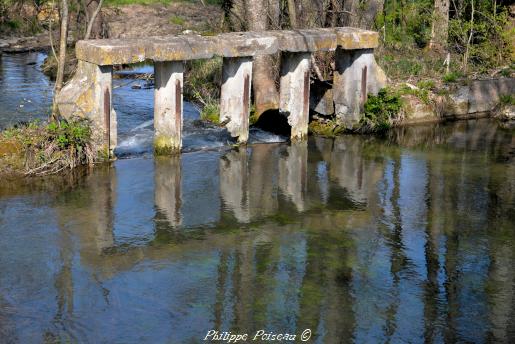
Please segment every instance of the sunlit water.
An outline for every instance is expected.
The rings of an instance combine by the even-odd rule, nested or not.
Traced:
[[[41,53],[3,55],[0,59],[0,128],[5,128],[20,122],[26,122],[36,119],[47,119],[51,108],[53,83],[41,73],[41,66],[47,55]],[[124,157],[151,153],[154,133],[153,126],[153,113],[154,91],[153,86],[148,88],[146,80],[137,80],[125,77],[113,79],[113,106],[117,113],[118,121],[118,145],[116,151],[117,157]],[[184,108],[183,151],[188,152],[202,150],[217,150],[226,148],[234,143],[227,131],[218,127],[204,123],[197,123],[200,117],[198,108],[194,104],[185,101]],[[253,128],[250,133],[250,143],[269,142],[285,142],[287,138]],[[147,73],[153,73],[153,67],[143,65],[133,69],[116,72],[116,74]],[[132,89],[138,85],[141,89]]]
[[[252,335],[257,331],[297,334],[297,343],[303,330],[312,330],[311,343],[374,343],[513,342],[515,329],[515,142],[512,132],[501,129],[494,121],[483,120],[399,129],[382,138],[349,136],[333,140],[317,138],[304,143],[252,144],[245,148],[189,152],[174,158],[155,158],[145,155],[69,175],[0,184],[0,343],[41,343],[68,342],[93,343],[199,343],[210,329]],[[134,109],[141,130],[147,130],[148,117]],[[225,146],[225,139],[212,140]]]

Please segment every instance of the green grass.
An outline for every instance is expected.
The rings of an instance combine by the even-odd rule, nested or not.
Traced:
[[[177,15],[173,15],[169,20],[170,23],[172,24],[181,26],[185,24],[185,19],[182,17]]]
[[[443,77],[443,81],[446,83],[453,83],[457,81],[461,76],[462,78],[462,74],[457,72],[452,72],[445,74]]]
[[[515,96],[513,95],[501,95],[500,97],[500,101],[502,105],[508,105],[515,106]]]
[[[211,122],[215,124],[219,124],[220,110],[219,104],[214,102],[209,102],[211,103],[206,104],[201,111],[200,115],[201,119],[207,121]]]
[[[47,123],[36,121],[16,126],[0,132],[0,175],[26,175],[36,176],[57,173],[65,169],[70,169],[82,164],[91,164],[99,158],[93,150],[91,129],[89,121],[82,119],[72,119],[74,120]]]

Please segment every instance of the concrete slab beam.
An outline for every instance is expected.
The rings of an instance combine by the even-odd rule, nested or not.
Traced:
[[[292,30],[290,31],[286,30],[268,31],[269,34],[277,37],[278,41],[279,49],[284,52],[305,52],[328,51],[334,51],[337,46],[337,37],[336,32],[332,29],[305,29],[303,30]]]
[[[280,91],[280,112],[286,116],[291,127],[291,140],[301,140],[307,137],[308,132],[309,116],[310,80],[310,69],[311,53],[283,53],[281,68]]]
[[[155,129],[154,146],[155,154],[164,155],[179,153],[182,146],[183,106],[183,83],[184,63],[182,62],[155,62],[155,82],[154,105],[154,125]]]
[[[223,58],[223,64],[220,112],[220,122],[227,122],[226,127],[232,136],[237,138],[239,143],[244,143],[248,142],[249,132],[250,98],[252,75],[252,58],[248,57],[241,57],[239,58]]]

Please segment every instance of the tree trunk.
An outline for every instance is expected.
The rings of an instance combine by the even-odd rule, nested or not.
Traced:
[[[268,110],[274,110],[278,109],[279,103],[279,96],[273,76],[273,67],[274,65],[272,56],[258,56],[254,59],[253,70],[253,81],[254,101],[256,109],[256,116],[259,116]],[[267,29],[268,15],[266,3],[267,0],[246,0],[246,10],[248,17],[249,31],[263,31]]]
[[[345,26],[359,27],[365,29],[373,29],[375,24],[375,20],[378,14],[383,12],[384,4],[384,0],[371,0],[363,4],[358,0],[348,0],[350,1],[345,1],[343,9],[344,11],[344,18],[343,22]]]
[[[89,18],[88,29],[90,33],[86,39],[97,39],[104,38],[103,21],[103,17],[100,9],[102,5],[103,0],[86,0],[87,17]]]
[[[297,12],[296,5],[294,0],[288,0],[288,12],[291,25],[292,28],[294,29],[298,28],[297,17]]]
[[[68,21],[69,17],[68,12],[68,0],[61,0],[61,21],[60,36],[59,53],[57,73],[55,86],[54,93],[54,98],[52,112],[52,119],[57,121],[58,117],[58,111],[57,106],[56,97],[61,90],[63,85],[65,65],[66,63],[66,50],[67,46],[68,26]]]
[[[449,8],[450,0],[435,0],[434,7],[434,13],[432,25],[432,34],[430,44],[430,49],[443,52],[447,51],[448,32],[449,22]]]

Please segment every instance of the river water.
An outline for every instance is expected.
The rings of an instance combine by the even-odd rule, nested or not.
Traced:
[[[492,120],[476,120],[393,130],[384,137],[344,136],[334,140],[317,138],[298,144],[281,143],[285,138],[254,131],[254,141],[268,141],[233,150],[223,130],[198,126],[194,121],[198,113],[192,105],[187,110],[186,152],[179,157],[154,159],[148,152],[151,146],[151,91],[119,88],[114,93],[125,157],[112,164],[35,181],[0,182],[0,343],[201,343],[210,329],[254,336],[257,331],[295,334],[297,342],[311,331],[310,343],[514,342],[515,334],[515,146],[513,132],[502,129]],[[5,56],[0,84],[1,120],[12,120],[12,104],[31,98],[36,110],[50,104],[34,92],[43,80],[31,87],[32,68],[19,92],[8,93],[7,75],[16,76],[16,71],[35,67],[12,61],[28,56]],[[20,119],[35,112],[16,109]]]

